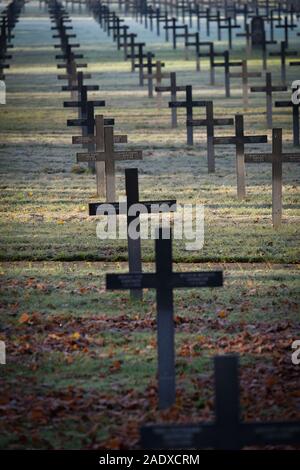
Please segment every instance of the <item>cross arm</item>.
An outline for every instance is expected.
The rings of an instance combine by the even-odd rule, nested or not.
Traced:
[[[67,122],[67,126],[75,126],[79,127],[87,125],[87,121],[88,122],[86,118],[81,118],[77,119],[68,119]],[[114,119],[108,118],[109,119],[104,119],[104,125],[106,126],[110,126],[114,125]]]
[[[144,425],[141,429],[141,445],[143,449],[183,449],[206,448],[214,446],[216,429],[213,424],[204,423],[202,424],[189,424],[191,425],[180,424]]]
[[[80,90],[80,87],[77,85],[65,85],[67,86],[62,86],[62,91],[76,91]],[[95,91],[99,90],[99,86],[97,85],[85,85],[87,91]]]
[[[115,161],[126,160],[141,160],[142,158],[142,151],[136,150],[132,150],[134,151],[114,151],[111,156]],[[104,152],[91,152],[87,153],[77,153],[77,162],[103,161],[106,161],[108,157],[106,153]]]
[[[235,145],[241,143],[241,144],[260,143],[267,143],[267,136],[233,136],[229,137],[214,137],[214,144],[218,145],[221,144],[230,144]]]
[[[80,101],[64,101],[63,106],[69,108],[77,108],[82,106],[84,104]],[[94,100],[90,101],[92,102],[94,107],[104,107],[106,102],[103,100]]]
[[[240,439],[243,446],[252,445],[271,445],[298,444],[300,441],[300,422],[273,422],[269,423],[244,423],[240,424]]]
[[[149,214],[167,212],[176,212],[176,200],[163,200],[161,201],[140,201],[135,204],[141,205],[139,209],[141,209],[140,214]],[[98,215],[97,212],[100,207],[107,204],[112,204],[115,210],[117,215],[122,214],[122,208],[120,212],[120,207],[119,203],[89,203],[89,215],[94,216]]]
[[[233,125],[234,123],[234,119],[232,118],[220,118],[218,119],[213,119],[212,123],[213,123],[214,126]],[[199,126],[208,126],[209,123],[207,119],[193,120],[189,120],[189,118],[187,121],[187,125],[194,126],[194,127]]]

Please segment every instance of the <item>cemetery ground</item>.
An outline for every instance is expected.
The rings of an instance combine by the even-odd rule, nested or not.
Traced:
[[[216,173],[207,174],[205,130],[195,129],[195,147],[186,147],[185,113],[178,110],[179,129],[170,129],[170,112],[165,95],[159,109],[156,99],[148,100],[146,88],[138,88],[138,75],[130,73],[130,62],[123,62],[123,54],[91,18],[73,18],[73,25],[92,76],[91,83],[100,85],[100,91],[89,95],[106,100],[106,108],[96,111],[115,118],[117,132],[128,134],[129,144],[143,150],[143,162],[117,163],[117,194],[124,194],[124,167],[139,167],[141,200],[176,199],[178,203],[205,204],[205,241],[202,251],[186,251],[182,241],[174,241],[174,270],[193,271],[218,268],[224,270],[224,287],[219,289],[175,290],[177,404],[166,412],[157,412],[155,292],[146,290],[143,303],[131,303],[128,293],[105,291],[104,278],[106,272],[127,272],[126,241],[100,241],[96,236],[97,219],[88,217],[88,201],[97,201],[95,178],[83,165],[75,165],[77,147],[71,145],[71,136],[80,133],[66,128],[66,119],[76,115],[75,111],[61,107],[68,94],[60,91],[48,16],[29,6],[15,29],[14,53],[7,79],[7,105],[1,108],[0,120],[1,210],[1,339],[7,343],[7,365],[0,369],[1,397],[0,448],[137,448],[139,426],[146,421],[194,422],[213,419],[212,356],[217,353],[236,352],[242,355],[241,377],[243,417],[250,420],[299,419],[300,394],[297,368],[291,364],[292,341],[298,337],[299,291],[299,192],[299,170],[290,164],[283,165],[283,224],[279,230],[273,231],[271,220],[271,169],[269,165],[247,165],[247,199],[237,201],[234,147],[216,148]],[[215,99],[216,116],[231,117],[240,110],[241,87],[239,80],[233,80],[233,98],[224,99],[223,73],[218,71],[216,87],[209,87],[207,61],[200,73],[195,73],[195,59],[185,61],[182,45],[174,52],[171,45],[128,18],[126,22],[166,65],[166,71],[176,71],[178,84],[192,84],[195,99]],[[266,134],[265,99],[254,94],[245,113],[245,132]],[[292,152],[291,113],[274,109],[274,123],[284,129],[285,150]],[[153,241],[142,241],[144,271],[153,270]],[[280,81],[279,61],[273,58],[270,62],[275,84]],[[260,57],[254,54],[249,68],[260,71]],[[238,41],[233,54],[234,58],[243,58],[242,42]],[[232,127],[217,130],[216,135],[232,135]],[[266,152],[270,144],[258,147]],[[196,110],[195,117],[203,115],[201,110]],[[297,70],[288,71],[296,78]]]

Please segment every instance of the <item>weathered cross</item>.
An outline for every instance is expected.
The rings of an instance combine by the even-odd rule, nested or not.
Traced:
[[[68,82],[68,86],[71,90],[71,94],[72,98],[75,98],[74,88],[73,90],[72,87],[76,86],[78,82],[78,74],[81,72],[78,72],[77,67],[75,60],[71,60],[71,61],[68,65],[67,74],[61,74],[56,77],[60,80],[67,80]],[[87,79],[91,78],[91,74],[87,73],[82,73],[82,79]]]
[[[276,25],[276,28],[279,29],[283,29],[284,31],[284,40],[288,48],[289,40],[289,29],[293,30],[294,29],[297,27],[297,24],[291,23],[288,22],[288,18],[286,15],[284,19],[284,24]]]
[[[176,49],[177,47],[177,30],[184,29],[185,29],[185,25],[180,25],[176,24],[178,20],[174,17],[169,20],[171,23],[172,24],[167,23],[164,27],[165,30],[170,30],[172,31],[173,41],[173,49]]]
[[[208,172],[215,172],[215,163],[214,140],[214,126],[225,126],[234,124],[234,120],[231,118],[214,118],[214,112],[213,101],[206,101],[206,119],[194,120],[196,119],[190,121],[189,124],[193,126],[201,126],[206,127],[207,135],[207,154]]]
[[[159,86],[155,87],[155,91],[158,93],[166,92],[170,92],[171,96],[171,102],[176,102],[177,94],[177,92],[184,91],[186,91],[186,86],[177,86],[176,81],[176,72],[171,72],[170,75],[170,86]],[[177,108],[172,106],[171,111],[171,124],[172,128],[176,128],[177,126]]]
[[[193,145],[193,127],[190,123],[193,119],[193,107],[205,107],[207,102],[202,100],[194,101],[192,95],[192,86],[187,84],[186,89],[186,101],[181,101],[169,102],[169,108],[186,108],[186,116],[187,138],[187,145]]]
[[[271,129],[273,120],[272,117],[272,95],[274,92],[287,91],[287,87],[285,86],[273,86],[272,83],[272,75],[269,71],[266,74],[266,82],[265,86],[259,86],[251,87],[250,90],[252,92],[262,92],[266,94],[266,104],[267,122],[268,128]]]
[[[80,144],[84,146],[86,145],[89,151],[94,151],[92,150],[100,151],[104,149],[104,130],[105,126],[113,124],[110,119],[105,119],[103,115],[95,115],[95,133],[81,136],[72,136],[72,144]],[[99,196],[105,196],[105,183],[106,179],[105,172],[105,163],[101,161],[95,161],[96,178],[97,194]],[[114,135],[113,138],[115,144],[123,143],[127,143],[127,135]]]
[[[157,315],[158,370],[159,404],[159,409],[165,409],[171,406],[175,401],[176,390],[175,383],[175,367],[174,334],[173,299],[173,289],[182,287],[186,288],[217,287],[223,285],[223,277],[221,271],[195,272],[184,272],[180,273],[172,271],[172,250],[171,229],[164,230],[160,228],[155,244],[156,262],[156,273],[120,274],[108,274],[106,280],[106,285],[107,289],[133,289],[152,288],[156,289]]]
[[[240,412],[239,367],[238,355],[227,355],[214,357],[215,405],[215,422],[194,424],[154,424],[144,425],[141,429],[141,449],[193,449],[210,448],[226,450],[238,450],[248,446],[283,445],[300,444],[300,422],[295,421],[287,422],[242,422]]]
[[[221,21],[225,21],[228,23],[226,24],[222,24],[218,27],[222,30],[223,29],[227,29],[228,31],[228,37],[229,49],[232,49],[232,30],[235,29],[239,29],[240,27],[239,25],[232,23],[232,17],[229,16],[221,20]]]
[[[245,60],[242,60],[242,71],[241,73],[237,72],[230,73],[230,78],[242,78],[242,82],[243,88],[242,86],[243,94],[243,99],[244,107],[248,107],[248,83],[249,83],[248,79],[251,78],[261,77],[261,73],[257,72],[249,72],[248,70],[247,59],[243,59]]]
[[[147,79],[148,83],[148,97],[151,98],[153,97],[153,79],[156,79],[156,83],[159,87],[163,78],[167,78],[169,77],[169,73],[163,73],[161,68],[165,66],[164,62],[158,61],[157,60],[154,64],[152,61],[153,54],[150,51],[147,55],[147,73],[143,75],[143,79]],[[153,68],[155,68],[155,72],[154,73]]]
[[[150,52],[146,54],[143,53],[143,42],[142,44],[138,46],[139,53],[134,57],[138,58],[138,64],[134,64],[134,68],[139,70],[139,82],[140,86],[144,86],[144,68],[148,68],[146,69],[152,71],[152,67],[155,67],[155,63],[151,62],[154,57],[156,55]],[[147,58],[147,62],[145,64],[143,58]]]
[[[210,68],[210,85],[215,85],[215,68],[214,70],[215,57],[223,57],[223,53],[221,52],[215,52],[214,46],[214,42],[200,42],[199,46],[208,46],[210,51],[206,52],[200,52],[199,54],[199,58],[203,57],[207,57],[209,58]]]
[[[250,25],[246,24],[245,27],[245,31],[242,33],[237,33],[236,36],[239,37],[245,37],[246,39],[246,51],[249,56],[250,54],[252,49],[251,38],[252,34],[251,33]]]
[[[282,162],[295,163],[300,163],[300,153],[283,153],[282,148],[282,129],[278,128],[272,129],[272,152],[264,154],[262,153],[245,154],[245,163],[272,163],[272,218],[273,226],[276,230],[281,225],[282,213]]]
[[[194,36],[194,40],[191,39],[190,41],[189,38],[186,42],[186,47],[195,47],[196,66],[196,70],[199,71],[200,71],[200,55],[199,57],[200,51],[200,46],[201,42],[200,39],[200,35],[198,31],[191,36]]]
[[[267,135],[260,135],[244,136],[244,116],[238,113],[235,117],[235,136],[225,137],[214,137],[213,142],[216,145],[235,145],[236,149],[236,161],[237,183],[237,195],[239,199],[244,198],[246,194],[245,185],[245,169],[244,154],[245,144],[267,143]]]
[[[134,33],[128,33],[127,30],[126,26],[123,26],[123,33],[120,34],[120,47],[123,47],[124,51],[124,59],[126,62],[129,57],[128,52],[128,47],[130,47],[131,54],[130,54],[131,60],[131,71],[134,72],[134,64],[135,62],[134,57],[131,57],[132,56],[134,56],[135,39],[138,35]]]
[[[128,254],[128,265],[130,274],[142,273],[140,223],[139,218],[140,214],[150,214],[176,211],[176,200],[146,201],[139,201],[138,170],[135,168],[125,169],[126,195],[126,203],[112,203],[115,213],[111,216],[126,214],[127,218],[127,232]],[[106,211],[110,216],[107,203],[89,203],[89,216],[101,215]],[[141,300],[143,295],[142,289],[131,289],[130,292],[132,298]],[[131,226],[134,226],[134,233],[131,233]]]
[[[129,54],[127,54],[127,58],[131,58],[131,71],[134,72],[136,67],[135,60],[138,59],[138,64],[142,64],[143,60],[146,56],[147,55],[143,53],[143,48],[145,45],[145,43],[136,43],[134,38],[131,34],[130,38],[130,42],[129,46],[130,50]],[[140,70],[140,86],[143,86],[143,80],[142,73]],[[138,52],[136,54],[136,47],[138,48]]]
[[[108,201],[114,201],[116,198],[115,165],[115,161],[134,160],[138,160],[142,159],[142,151],[138,150],[132,150],[128,151],[120,150],[116,151],[114,148],[114,136],[113,127],[104,127],[104,150],[100,151],[84,153],[77,153],[77,162],[105,162],[106,186],[106,197]]]

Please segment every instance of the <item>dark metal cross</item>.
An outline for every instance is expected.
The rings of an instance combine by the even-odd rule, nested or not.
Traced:
[[[155,244],[156,268],[156,273],[119,274],[107,274],[106,283],[107,289],[131,289],[154,288],[156,291],[157,315],[158,371],[159,405],[159,409],[165,409],[174,404],[176,395],[175,378],[174,326],[173,305],[173,289],[178,288],[190,288],[217,287],[223,285],[223,277],[221,271],[195,272],[184,272],[180,273],[172,271],[172,250],[171,229],[164,231],[160,228]]]
[[[300,421],[282,422],[242,422],[240,414],[239,360],[237,355],[214,356],[215,422],[194,424],[154,424],[144,425],[141,429],[141,449],[205,449],[209,448],[227,450],[238,450],[248,446],[285,445],[300,444]]]
[[[146,68],[148,73],[152,73],[152,68],[155,67],[155,63],[152,62],[152,60],[155,56],[156,55],[150,52],[147,52],[147,54],[143,54],[142,49],[143,48],[139,46],[139,51],[136,57],[137,59],[138,57],[138,64],[135,64],[134,68],[139,70],[139,82],[140,86],[144,86],[144,70],[142,69]],[[143,59],[146,58],[148,62],[144,63]]]
[[[249,72],[248,70],[248,66],[247,59],[243,59],[245,60],[242,60],[242,71],[241,73],[237,72],[230,73],[230,78],[241,78],[242,80],[243,99],[244,107],[248,107],[248,88],[249,78],[254,78],[261,77],[261,73],[257,72]]]
[[[201,42],[200,39],[200,35],[198,31],[191,36],[194,36],[194,41],[193,39],[189,40],[189,38],[186,42],[186,47],[195,47],[196,66],[196,70],[199,71],[200,71],[200,55],[199,57],[200,51],[200,46]]]
[[[207,135],[207,153],[208,173],[215,172],[215,163],[214,140],[214,126],[225,126],[234,124],[234,120],[231,118],[214,118],[214,112],[213,101],[206,101],[206,119],[195,120],[195,119],[189,122],[189,125],[196,126],[201,126],[206,127]]]
[[[283,153],[282,148],[282,129],[278,128],[272,129],[272,152],[270,153],[245,154],[245,163],[272,163],[272,216],[273,226],[275,229],[280,228],[282,216],[282,162],[295,163],[300,163],[300,153]]]
[[[112,204],[117,216],[118,215],[126,214],[127,218],[127,232],[128,254],[128,261],[129,273],[132,274],[142,273],[141,244],[139,214],[156,214],[176,211],[176,200],[144,201],[139,200],[138,170],[135,168],[125,169],[126,195],[126,205],[123,212],[123,203],[108,202],[106,203],[89,203],[89,215],[94,216],[102,214],[108,209],[107,203]],[[142,289],[131,289],[130,292],[132,298],[141,300],[143,295]],[[130,228],[133,223],[134,225],[134,230],[140,236],[134,237],[131,236]]]
[[[193,107],[205,107],[207,102],[202,100],[194,101],[192,95],[192,86],[187,84],[186,89],[186,101],[169,102],[169,108],[186,108],[186,117],[187,139],[187,145],[193,145],[193,127],[190,123],[193,119]]]
[[[269,71],[266,74],[266,82],[265,86],[259,86],[251,87],[250,90],[252,92],[261,92],[266,94],[266,104],[267,122],[268,128],[271,129],[273,120],[272,119],[272,95],[274,92],[287,91],[287,87],[285,86],[273,86],[272,83],[272,75]]]
[[[166,92],[170,92],[171,96],[171,102],[176,102],[177,94],[177,92],[186,91],[186,86],[177,86],[176,81],[176,72],[171,72],[170,75],[170,86],[156,86],[154,90],[158,93]],[[172,128],[176,128],[177,126],[177,108],[172,106],[171,111],[171,124]]]
[[[171,24],[167,23],[166,24],[164,27],[165,30],[170,30],[172,31],[173,43],[173,49],[176,49],[177,47],[177,30],[186,28],[185,27],[185,25],[178,25],[176,24],[178,20],[176,20],[178,19],[174,17],[167,21],[171,21]]]
[[[238,113],[235,117],[235,136],[227,137],[214,137],[213,142],[216,145],[235,145],[236,149],[236,161],[237,183],[237,195],[239,199],[243,199],[246,195],[245,182],[245,171],[244,150],[246,144],[265,143],[267,142],[267,135],[262,135],[244,136],[244,116]]]
[[[229,49],[232,49],[232,30],[235,29],[239,29],[240,27],[240,26],[233,23],[232,24],[232,19],[231,17],[227,17],[223,19],[220,21],[225,21],[228,23],[224,25],[222,24],[218,27],[222,30],[223,29],[227,29],[228,31],[228,37]]]
[[[153,54],[150,51],[147,55],[147,73],[143,75],[143,79],[147,79],[148,83],[148,97],[151,98],[153,97],[153,79],[156,79],[156,82],[158,86],[160,85],[163,78],[167,78],[169,77],[169,73],[163,73],[162,70],[162,66],[163,68],[166,64],[160,61],[156,61],[154,64],[152,61]],[[156,68],[155,72],[154,73],[153,68]]]

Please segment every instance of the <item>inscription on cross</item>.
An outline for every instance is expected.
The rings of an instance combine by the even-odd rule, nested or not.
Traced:
[[[154,288],[156,291],[157,317],[158,370],[159,409],[166,409],[174,404],[176,395],[175,378],[174,322],[173,309],[173,289],[178,288],[193,288],[218,287],[223,285],[223,277],[221,271],[193,272],[184,272],[180,273],[172,271],[172,251],[171,230],[164,231],[160,228],[155,244],[156,268],[156,273],[120,274],[107,274],[106,283],[107,289],[131,289]]]

